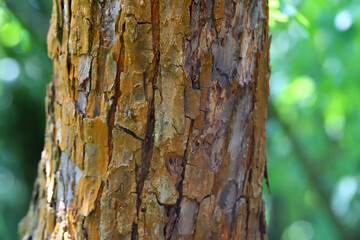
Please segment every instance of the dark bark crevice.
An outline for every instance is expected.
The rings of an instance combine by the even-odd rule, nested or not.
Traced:
[[[117,69],[115,83],[115,92],[113,98],[112,96],[112,101],[107,120],[108,130],[108,143],[109,149],[108,164],[111,161],[113,152],[112,131],[114,127],[115,117],[117,107],[118,103],[118,100],[121,94],[120,88],[121,74],[124,70],[125,54],[125,49],[123,35],[122,33],[120,36],[120,42],[121,46],[120,47],[119,56],[117,64]],[[123,25],[123,33],[125,30],[125,22]]]
[[[168,217],[171,221],[167,222],[164,226],[164,235],[166,240],[170,240],[172,238],[174,231],[174,229],[177,224],[179,220],[181,207],[181,203],[184,197],[183,192],[183,183],[185,178],[185,174],[187,162],[187,156],[189,148],[189,144],[192,134],[194,126],[194,121],[195,120],[191,119],[189,130],[185,147],[184,153],[182,157],[180,179],[176,186],[179,196],[175,205],[170,206],[167,210],[169,214],[168,213]],[[172,214],[172,216],[169,215]]]
[[[115,125],[114,127],[119,130],[124,132],[132,136],[133,137],[138,140],[142,141],[145,139],[143,139],[138,136],[132,131],[119,125]]]
[[[146,78],[147,74],[144,74],[144,79],[145,83],[150,85],[151,91],[151,97],[147,93],[147,85],[144,85],[146,96],[148,103],[146,129],[145,137],[142,142],[141,166],[136,166],[135,170],[136,172],[136,191],[137,195],[136,208],[136,212],[137,220],[133,223],[132,228],[131,239],[133,240],[138,239],[138,222],[139,213],[142,202],[142,192],[144,185],[144,183],[149,173],[150,162],[152,155],[152,151],[154,139],[155,121],[155,99],[156,85],[159,73],[160,57],[160,33],[159,10],[159,0],[151,0],[151,19],[152,41],[152,45],[154,57],[151,71],[148,83]]]

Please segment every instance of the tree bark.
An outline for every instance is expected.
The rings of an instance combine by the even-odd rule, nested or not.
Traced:
[[[54,80],[49,85],[46,101],[47,123],[44,146],[29,212],[20,225],[20,234],[22,239],[200,239],[267,239],[262,196],[263,178],[267,176],[266,167],[265,126],[270,68],[269,63],[268,8],[266,0],[93,0],[55,0],[48,38],[48,52],[54,63]]]

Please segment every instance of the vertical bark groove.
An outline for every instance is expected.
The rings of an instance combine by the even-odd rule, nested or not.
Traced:
[[[112,131],[114,127],[114,125],[116,109],[120,95],[121,95],[120,88],[120,81],[121,81],[120,77],[124,70],[124,57],[125,59],[124,50],[124,43],[123,36],[120,36],[120,45],[119,58],[117,64],[115,83],[115,87],[114,88],[115,92],[114,95],[111,100],[111,106],[108,115],[108,139],[109,155],[109,159],[112,159],[113,146],[112,137]],[[123,33],[125,30],[125,25],[123,25],[122,30],[123,28]]]

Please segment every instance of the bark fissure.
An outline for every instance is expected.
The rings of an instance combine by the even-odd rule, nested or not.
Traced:
[[[115,87],[114,88],[115,92],[113,97],[111,101],[112,101],[110,109],[108,115],[108,135],[109,157],[109,162],[112,158],[113,147],[112,138],[112,131],[114,127],[115,116],[116,110],[118,104],[118,100],[121,94],[120,88],[121,74],[124,70],[125,51],[124,46],[124,42],[123,35],[125,31],[125,24],[123,24],[123,31],[120,37],[120,42],[121,46],[120,47],[119,56],[117,64],[115,83]]]
[[[136,201],[136,214],[138,219],[140,207],[142,203],[142,193],[145,181],[149,173],[150,162],[152,155],[152,149],[154,140],[155,118],[155,97],[156,85],[159,72],[160,53],[159,46],[160,42],[159,9],[159,0],[151,0],[151,20],[152,42],[153,52],[154,56],[153,63],[153,68],[149,80],[146,84],[150,85],[151,91],[151,97],[146,93],[148,103],[146,127],[146,131],[144,140],[142,141],[141,166],[137,166],[136,169],[137,180],[136,185],[137,200]],[[132,228],[132,232],[131,239],[133,240],[138,239],[138,223],[134,221]],[[144,85],[145,91],[146,91],[148,85]],[[147,74],[143,74],[145,79]]]
[[[185,177],[185,171],[187,163],[187,153],[188,153],[190,137],[192,133],[194,125],[194,119],[191,119],[189,130],[186,142],[185,147],[184,153],[182,157],[181,169],[182,169],[180,176],[180,180],[177,184],[176,187],[179,194],[178,200],[177,201],[175,205],[169,206],[169,207],[173,209],[173,214],[175,214],[175,218],[172,222],[165,224],[164,225],[164,235],[166,240],[170,240],[172,238],[176,224],[179,220],[181,203],[184,197],[183,192],[183,184]],[[166,230],[169,228],[169,231]]]
[[[136,139],[142,141],[144,141],[144,139],[143,139],[138,136],[132,131],[119,125],[115,125],[115,128],[119,130],[123,131],[128,134],[135,138]]]

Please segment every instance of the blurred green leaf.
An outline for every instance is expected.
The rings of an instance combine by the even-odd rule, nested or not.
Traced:
[[[0,39],[2,44],[6,47],[13,47],[20,43],[20,42],[22,39],[22,33],[23,29],[21,27],[19,23],[15,22],[6,22],[0,29]]]
[[[296,12],[295,17],[298,22],[304,26],[304,27],[309,28],[311,25],[308,19],[303,15],[299,12]]]
[[[288,22],[289,18],[287,15],[283,14],[280,10],[276,9],[277,10],[272,10],[270,11],[270,15],[275,21],[282,22]]]

